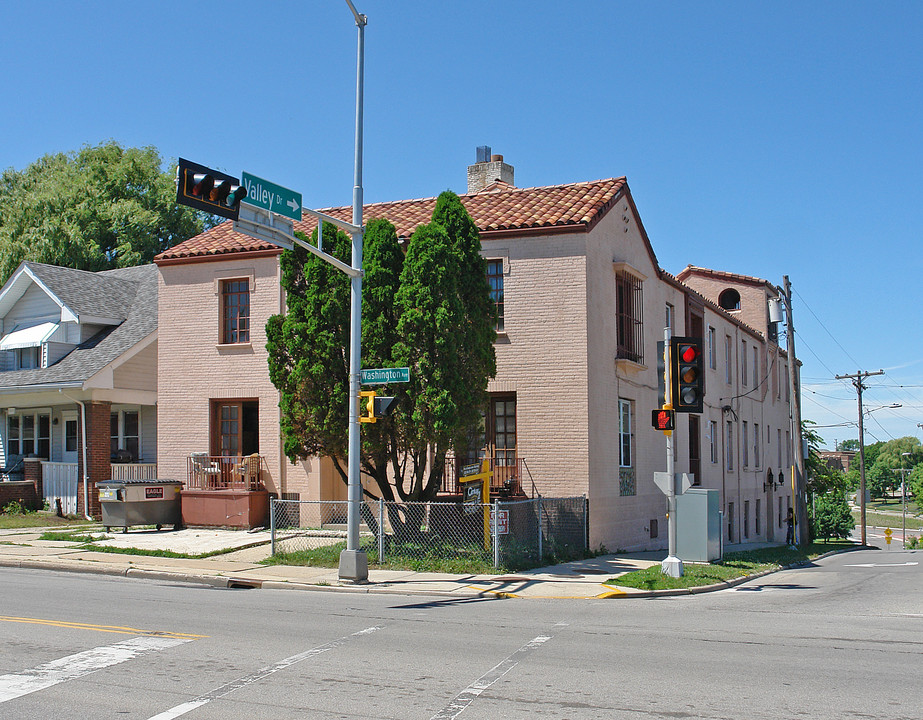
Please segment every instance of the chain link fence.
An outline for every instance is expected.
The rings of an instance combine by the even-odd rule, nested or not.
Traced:
[[[408,503],[364,501],[360,507],[359,549],[365,551],[371,565],[402,564],[417,569],[457,562],[460,568],[472,564],[483,564],[497,568],[522,569],[583,557],[587,548],[587,510],[585,496],[566,498],[539,498],[517,501],[495,501],[490,504],[450,502]],[[272,554],[309,553],[333,561],[346,546],[347,501],[309,501],[272,499],[271,504]]]

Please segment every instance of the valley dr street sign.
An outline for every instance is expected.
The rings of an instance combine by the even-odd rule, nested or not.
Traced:
[[[241,176],[241,184],[246,188],[247,196],[241,201],[296,220],[302,220],[302,194],[280,186],[245,172]]]

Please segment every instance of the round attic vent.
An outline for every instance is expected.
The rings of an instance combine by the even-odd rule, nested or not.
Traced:
[[[718,303],[720,307],[728,311],[735,310],[740,310],[740,294],[736,289],[728,288],[721,292],[718,299]]]

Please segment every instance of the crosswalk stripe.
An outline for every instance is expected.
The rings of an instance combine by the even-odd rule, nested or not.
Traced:
[[[277,672],[304,660],[340,646],[355,638],[363,636],[380,630],[384,626],[372,626],[289,657],[271,665],[263,668],[250,675],[240,678],[212,691],[153,716],[148,720],[174,720],[192,710],[224,696],[235,690],[245,687]]]
[[[162,650],[191,641],[193,638],[149,636],[144,636],[127,640],[107,646],[102,646],[68,656],[19,673],[0,675],[0,703],[68,681],[135,658],[147,653]]]

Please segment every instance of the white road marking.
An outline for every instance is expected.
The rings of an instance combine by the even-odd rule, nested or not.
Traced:
[[[289,657],[269,666],[263,668],[250,675],[240,678],[210,692],[151,717],[149,720],[173,720],[199,707],[224,696],[235,690],[245,687],[281,670],[285,669],[304,660],[340,646],[352,639],[380,630],[383,626],[373,626]]]
[[[847,564],[846,567],[859,567],[863,568],[886,567],[896,567],[915,566],[919,564],[915,560],[902,563],[877,563],[855,564]]]
[[[511,670],[529,653],[551,639],[551,636],[538,636],[508,657],[475,681],[451,701],[449,705],[431,718],[431,720],[454,720],[475,699],[485,690]],[[561,622],[554,627],[561,627]]]
[[[147,653],[166,649],[183,643],[190,642],[192,638],[145,636],[123,641],[112,645],[99,647],[59,659],[19,673],[0,676],[0,703],[65,682],[126,661]]]

